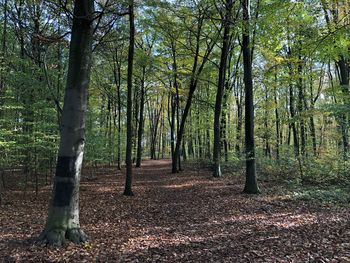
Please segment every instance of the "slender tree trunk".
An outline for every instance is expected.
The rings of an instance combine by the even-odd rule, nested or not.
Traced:
[[[309,118],[310,131],[311,135],[312,143],[313,155],[316,156],[317,154],[317,145],[316,130],[315,125],[314,116],[312,113]],[[318,100],[314,98],[313,83],[313,79],[314,78],[310,77],[310,94],[311,98],[310,101],[310,105],[311,111],[313,111],[315,107],[315,101]],[[322,85],[323,71],[321,71],[321,75],[319,83],[319,92],[321,89]],[[307,104],[305,99],[305,108],[307,108]],[[312,73],[312,67],[311,65],[310,70]]]
[[[236,154],[239,158],[241,156],[242,132],[243,119],[243,115],[242,96],[242,87],[241,82],[239,78],[237,78],[237,84],[235,88],[235,98],[237,109],[237,117],[236,136],[236,143],[235,148]]]
[[[161,154],[161,158],[163,159],[165,158],[165,154],[167,139],[165,123],[165,117],[163,112],[162,123],[162,133],[161,131],[162,139],[162,143]]]
[[[206,127],[207,125],[206,134],[207,149],[206,152],[207,152],[206,156],[208,160],[211,160],[211,146],[210,129],[210,120],[208,117],[206,120]],[[209,96],[210,94],[209,87],[210,89],[210,85],[209,81],[207,86],[206,92],[206,96],[210,97]]]
[[[270,145],[269,141],[268,128],[269,128],[268,121],[269,114],[268,113],[267,107],[265,107],[264,120],[264,156],[267,157],[271,157]],[[265,102],[266,106],[268,102],[268,90],[266,86],[265,88]]]
[[[255,194],[260,192],[257,181],[256,172],[255,153],[254,130],[254,99],[253,90],[251,50],[250,41],[249,24],[250,26],[249,9],[250,4],[248,0],[243,0],[242,6],[243,10],[243,25],[242,48],[243,54],[244,72],[245,94],[245,143],[246,165],[246,179],[244,193]]]
[[[171,93],[170,103],[171,105],[171,117],[169,121],[170,125],[171,133],[171,155],[172,163],[176,162],[175,160],[174,162],[175,154],[175,134],[177,134],[178,134],[179,128],[179,109],[180,105],[179,92],[179,85],[178,81],[177,64],[176,47],[175,40],[171,38],[171,47],[173,63],[172,64],[173,77],[173,81],[175,89],[175,94],[172,90]],[[175,118],[176,120],[176,133],[175,132]]]
[[[142,146],[143,132],[144,126],[143,122],[144,118],[144,114],[145,94],[145,86],[144,88],[145,82],[145,67],[143,67],[141,84],[140,99],[140,106],[139,125],[138,129],[137,152],[136,167],[141,167],[142,153]]]
[[[213,155],[213,176],[218,177],[222,176],[220,164],[221,154],[221,118],[222,104],[222,100],[224,93],[227,67],[230,44],[229,42],[230,38],[230,29],[232,8],[233,4],[232,0],[227,0],[225,4],[225,14],[222,22],[224,29],[223,42],[222,46],[220,63],[219,70],[218,86],[217,89],[215,106],[214,119],[214,132]]]
[[[117,169],[121,171],[121,96],[120,92],[121,84],[121,68],[120,64],[118,60],[118,51],[119,50],[115,49],[115,60],[113,64],[113,71],[114,81],[116,86],[117,100],[117,128],[118,135],[117,136]]]
[[[87,107],[87,91],[89,83],[91,62],[93,31],[93,24],[94,0],[75,1],[73,25],[69,57],[69,64],[66,88],[62,118],[61,137],[52,196],[45,228],[40,237],[51,245],[61,246],[67,239],[76,243],[84,242],[87,237],[80,228],[79,215],[79,195],[80,175],[83,158],[85,138],[85,119]]]
[[[118,85],[117,90],[118,112],[118,131],[117,148],[117,169],[120,170],[121,170],[121,98],[120,89],[120,85]],[[120,79],[120,74],[119,77]]]
[[[182,152],[183,160],[186,161],[187,159],[187,155],[185,146],[185,142],[183,139],[182,146]]]
[[[278,102],[277,95],[278,97],[277,90],[277,75],[275,72],[275,77],[274,94],[274,98],[275,108],[275,116],[276,134],[276,159],[279,160],[280,158],[280,149],[279,151],[280,145],[280,122],[279,117]]]
[[[0,117],[2,117],[2,106],[4,102],[3,96],[4,96],[6,91],[5,88],[4,73],[5,73],[3,68],[4,66],[6,54],[7,31],[8,13],[8,0],[5,0],[3,4],[3,11],[4,15],[3,20],[3,26],[2,39],[1,56],[0,81]]]
[[[202,159],[203,157],[203,145],[202,140],[201,125],[201,121],[199,107],[197,109],[197,122],[198,128],[196,129],[198,145],[198,155],[199,159]]]
[[[134,50],[135,42],[135,36],[134,13],[134,2],[135,1],[131,0],[129,4],[129,27],[130,31],[129,40],[128,63],[127,90],[127,131],[126,154],[126,177],[124,193],[123,194],[127,196],[133,196],[132,187],[132,139],[133,135],[132,122],[132,101],[133,67]]]
[[[169,97],[170,102],[168,100],[168,104],[170,103],[171,105],[170,107],[168,106],[168,110],[170,110],[169,114],[171,114],[171,117],[169,118],[170,126],[170,135],[171,153],[171,157],[172,161],[174,158],[175,140],[175,123],[176,105],[176,100],[175,96],[171,91],[171,95]]]
[[[211,141],[210,135],[210,131],[208,127],[206,130],[206,140],[207,144],[206,147],[207,145],[206,149],[207,147],[206,153],[207,151],[207,156],[206,156],[209,161],[211,158],[211,148],[210,139]]]
[[[349,101],[348,97],[349,95],[349,72],[350,70],[349,63],[346,61],[344,56],[340,56],[342,57],[337,61],[336,65],[338,66],[339,72],[339,76],[341,88],[345,98],[343,103],[347,104]],[[349,143],[348,122],[349,114],[343,113],[342,112],[340,119],[340,124],[342,136],[343,152],[344,159],[346,159],[349,151]]]
[[[298,61],[299,59],[298,68],[298,107],[299,115],[300,121],[299,119],[300,127],[300,132],[301,152],[301,156],[304,157],[306,153],[305,151],[306,147],[306,143],[305,124],[302,114],[304,109],[303,110],[304,98],[304,93],[302,75],[302,58],[299,54]]]
[[[214,41],[207,43],[207,48],[205,54],[201,60],[199,60],[200,54],[200,42],[203,23],[204,17],[201,13],[198,23],[196,31],[196,41],[195,54],[193,62],[189,87],[189,91],[185,107],[182,116],[180,124],[177,135],[177,139],[174,152],[174,158],[172,161],[172,173],[177,173],[181,170],[180,161],[180,149],[182,142],[183,136],[185,132],[185,125],[191,106],[193,98],[194,93],[197,87],[199,75],[200,75],[214,47]]]
[[[223,99],[223,101],[221,117],[220,126],[221,124],[220,130],[222,142],[224,153],[224,158],[225,162],[228,162],[228,149],[227,130],[227,106],[228,108],[227,101],[227,96],[228,96],[225,91],[225,93]],[[228,91],[227,89],[225,90]]]
[[[289,100],[290,118],[291,116],[290,125],[290,130],[291,128],[293,134],[294,152],[296,158],[299,158],[300,151],[299,150],[299,142],[297,130],[296,126],[295,115],[295,101],[293,88],[293,84],[291,82],[289,85]],[[292,66],[293,65],[289,64],[289,74],[292,79],[293,73]],[[290,58],[291,56],[291,50],[289,47],[288,54]]]

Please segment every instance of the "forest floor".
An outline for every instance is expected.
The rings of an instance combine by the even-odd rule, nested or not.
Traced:
[[[283,188],[274,181],[265,181],[261,183],[263,193],[259,195],[246,195],[241,193],[244,182],[242,175],[232,175],[217,179],[212,178],[209,170],[188,168],[177,175],[171,174],[169,159],[158,161],[144,161],[142,169],[135,169],[133,189],[135,197],[123,197],[124,176],[112,168],[100,168],[96,180],[83,179],[81,187],[81,226],[90,237],[90,241],[84,245],[67,244],[64,248],[47,247],[35,241],[45,223],[50,192],[50,186],[41,187],[37,198],[34,193],[27,193],[25,200],[21,190],[6,190],[4,204],[0,209],[0,262],[350,262],[350,208],[333,204],[296,200],[283,193]]]

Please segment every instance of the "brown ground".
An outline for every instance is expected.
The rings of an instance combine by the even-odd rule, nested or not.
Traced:
[[[350,225],[349,221],[350,209],[291,200],[278,194],[272,182],[261,185],[264,193],[258,196],[249,196],[241,194],[243,182],[241,177],[235,176],[213,179],[208,171],[190,171],[190,166],[186,171],[176,175],[170,174],[170,164],[168,160],[161,161],[145,161],[142,169],[135,169],[134,186],[135,197],[122,197],[124,176],[115,176],[114,170],[105,168],[99,172],[98,179],[93,181],[83,180],[81,190],[81,225],[91,239],[89,243],[82,245],[69,244],[63,248],[49,248],[35,242],[45,222],[49,192],[49,187],[42,188],[37,199],[31,192],[24,202],[20,191],[7,191],[5,195],[6,203],[0,210],[0,261],[7,262],[350,262]]]

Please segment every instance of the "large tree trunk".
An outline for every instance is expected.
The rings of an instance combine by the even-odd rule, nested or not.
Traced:
[[[233,4],[231,0],[227,0],[225,5],[225,15],[223,19],[224,34],[223,37],[223,43],[220,62],[218,84],[216,98],[215,106],[214,121],[214,132],[213,155],[213,176],[218,177],[222,176],[220,164],[221,154],[221,134],[220,129],[221,120],[222,100],[224,92],[226,75],[227,63],[229,53],[230,43],[230,33],[231,13]]]
[[[84,242],[87,237],[80,228],[79,217],[79,188],[85,140],[85,118],[87,107],[87,92],[89,83],[92,48],[93,25],[94,0],[82,0],[75,2],[73,24],[69,58],[69,66],[68,73],[62,118],[61,136],[52,195],[47,221],[41,236],[48,244],[60,246],[64,243],[66,239],[77,243]]]
[[[124,193],[123,194],[127,196],[133,196],[132,187],[132,138],[133,134],[132,129],[132,86],[133,64],[135,36],[134,13],[134,1],[132,0],[129,5],[129,24],[130,32],[129,41],[128,64],[127,90],[127,132],[126,155],[126,177]]]
[[[243,7],[243,19],[244,27],[243,25],[242,48],[243,53],[244,73],[245,95],[245,143],[246,165],[246,179],[244,191],[245,193],[254,194],[261,192],[258,187],[256,175],[255,150],[254,133],[254,104],[253,102],[254,98],[253,91],[252,68],[251,52],[250,39],[249,26],[250,22],[249,15],[249,0],[243,0],[242,9]]]

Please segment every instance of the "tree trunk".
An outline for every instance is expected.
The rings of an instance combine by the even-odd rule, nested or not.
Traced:
[[[128,65],[127,88],[127,131],[126,154],[126,177],[124,193],[123,194],[127,196],[133,196],[132,187],[132,139],[133,135],[132,122],[132,96],[133,68],[134,48],[135,36],[134,13],[134,2],[135,1],[131,0],[129,6],[129,26],[130,30],[129,34],[129,42],[128,61]]]
[[[220,129],[222,144],[224,152],[224,158],[225,162],[228,162],[228,146],[227,133],[228,129],[227,124],[227,106],[228,108],[227,101],[227,94],[224,94],[223,101],[223,106],[222,104],[223,109],[221,115],[221,125]]]
[[[180,161],[180,150],[182,143],[183,136],[185,132],[185,125],[191,106],[193,98],[194,93],[196,89],[199,80],[199,76],[203,70],[204,67],[207,62],[212,51],[214,47],[215,41],[210,41],[212,42],[207,43],[207,47],[204,56],[200,60],[200,45],[201,35],[204,17],[201,13],[198,20],[198,24],[196,30],[196,41],[195,54],[193,62],[189,87],[189,91],[185,107],[182,116],[177,135],[177,139],[174,152],[174,157],[172,161],[172,173],[177,173],[181,170]]]
[[[120,92],[121,84],[121,66],[119,61],[118,60],[118,51],[119,50],[115,49],[115,60],[113,63],[113,73],[115,85],[116,85],[117,101],[117,129],[118,134],[117,139],[117,169],[121,171],[121,96]]]
[[[293,134],[294,152],[296,158],[299,158],[299,142],[296,125],[295,116],[295,101],[293,87],[292,83],[290,83],[289,86],[289,100],[290,118],[291,116],[290,125],[290,130],[291,128]],[[292,65],[290,64],[289,64],[289,74],[292,79],[293,75]],[[292,53],[290,47],[288,50],[288,54],[290,58]],[[290,132],[289,134],[289,139],[290,137]]]
[[[218,85],[217,89],[215,106],[214,119],[214,132],[213,155],[213,176],[218,177],[222,176],[220,164],[221,154],[221,131],[220,133],[221,120],[222,100],[225,88],[225,83],[227,66],[230,44],[230,33],[231,15],[233,3],[232,0],[227,0],[225,4],[225,14],[222,22],[224,28],[223,43],[221,53],[220,63],[219,70]]]
[[[256,173],[255,153],[254,130],[254,102],[252,72],[251,48],[250,43],[250,39],[249,26],[250,22],[249,13],[249,0],[243,0],[242,9],[243,7],[243,25],[242,48],[243,54],[244,72],[245,94],[245,143],[246,165],[246,179],[244,191],[246,193],[252,194],[256,194],[260,192],[257,182]]]
[[[141,84],[140,99],[140,109],[139,120],[138,133],[137,148],[137,152],[136,167],[141,167],[142,153],[142,144],[143,132],[144,124],[143,126],[144,114],[145,92],[145,86],[144,88],[145,82],[145,67],[143,67]]]
[[[4,12],[4,16],[2,38],[1,56],[1,60],[0,79],[0,117],[2,117],[2,106],[4,102],[4,98],[3,98],[6,92],[5,87],[4,77],[4,73],[5,73],[3,68],[5,63],[6,51],[7,34],[7,30],[8,14],[7,16],[8,10],[8,0],[5,0],[4,5],[3,3]]]
[[[349,66],[347,62],[344,57],[345,56],[341,56],[341,57],[336,63],[339,69],[339,74],[340,84],[342,92],[343,93],[345,98],[344,100],[344,104],[347,104],[349,101],[348,97],[349,95]],[[340,122],[341,131],[342,135],[343,153],[344,159],[346,159],[349,151],[349,146],[348,119],[349,115],[345,113],[341,113]]]
[[[275,112],[275,116],[276,134],[276,160],[279,160],[280,158],[280,120],[278,106],[278,102],[277,95],[278,97],[277,88],[277,73],[275,73],[275,79],[274,94]]]
[[[176,104],[176,100],[175,96],[171,90],[171,93],[168,99],[168,114],[171,115],[169,119],[170,129],[170,134],[171,156],[172,161],[174,157],[175,141],[175,122]]]
[[[118,76],[118,81],[119,83],[117,87],[117,92],[118,110],[118,131],[117,148],[117,169],[120,170],[121,170],[121,104],[120,83],[120,73]],[[120,72],[120,67],[118,70],[119,74]]]
[[[241,82],[239,78],[237,78],[237,84],[235,87],[235,98],[237,109],[237,117],[236,136],[236,143],[235,148],[236,154],[239,158],[241,155],[241,147],[242,133],[243,115],[242,96],[242,87]]]
[[[79,188],[84,149],[85,137],[85,119],[87,107],[87,92],[89,83],[91,62],[93,31],[93,24],[94,0],[75,1],[73,25],[69,57],[69,64],[66,88],[62,118],[61,137],[53,189],[46,225],[40,237],[51,245],[62,246],[66,239],[78,243],[86,241],[87,237],[80,228],[79,215]]]
[[[304,108],[303,110],[304,98],[304,93],[302,75],[302,58],[300,54],[298,57],[298,105],[300,129],[301,155],[303,157],[305,156],[306,152],[305,153],[306,145],[306,140],[305,135],[306,137],[305,130],[305,123],[302,115]]]

